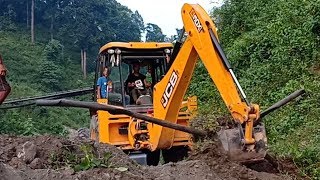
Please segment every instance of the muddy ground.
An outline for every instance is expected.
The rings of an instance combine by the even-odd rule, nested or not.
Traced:
[[[78,140],[72,141],[58,137],[52,136],[19,137],[1,135],[0,138],[0,179],[7,180],[21,180],[30,179],[34,180],[75,179],[81,180],[92,179],[161,179],[165,180],[178,179],[188,180],[195,179],[199,180],[210,179],[215,180],[258,179],[264,180],[279,179],[293,179],[293,177],[285,174],[285,172],[280,173],[274,166],[262,163],[249,168],[245,166],[235,163],[229,161],[225,155],[221,153],[215,142],[211,141],[204,141],[201,146],[195,149],[188,159],[175,163],[171,163],[155,166],[140,166],[121,151],[112,146],[104,144],[98,144],[85,140]],[[80,169],[79,171],[79,164],[83,164]],[[85,157],[90,160],[85,162]],[[86,166],[88,170],[84,170]]]

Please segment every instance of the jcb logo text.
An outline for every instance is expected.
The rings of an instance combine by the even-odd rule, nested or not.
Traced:
[[[174,89],[177,83],[178,78],[178,74],[174,71],[173,71],[170,78],[168,83],[165,89],[165,91],[161,99],[161,103],[164,108],[166,108],[171,97]]]
[[[190,14],[191,17],[194,23],[194,24],[196,27],[199,33],[200,32],[204,29],[203,28],[199,19],[198,16],[197,16],[195,11],[193,10],[195,9],[192,9],[189,14]]]

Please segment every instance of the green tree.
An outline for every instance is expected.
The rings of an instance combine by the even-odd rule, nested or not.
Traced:
[[[175,42],[177,39],[178,41],[178,39],[180,36],[182,32],[182,29],[180,29],[176,28],[176,30],[177,34],[173,35],[172,35],[169,37],[165,37],[165,41],[168,42]]]
[[[55,40],[50,40],[48,44],[46,46],[43,51],[43,55],[44,59],[40,65],[39,72],[36,76],[38,83],[42,85],[44,91],[57,91],[62,90],[61,84],[62,84],[63,78],[63,74],[62,67],[58,65],[63,63],[62,54],[62,46],[59,41]]]
[[[281,156],[293,158],[296,163],[302,168],[304,172],[315,178],[320,177],[320,169],[319,165],[320,159],[319,149],[320,145],[319,136],[309,135],[317,132],[320,127],[316,120],[320,113],[318,106],[318,99],[320,98],[319,63],[320,52],[319,51],[319,36],[318,29],[320,20],[319,17],[319,2],[316,0],[306,1],[292,0],[291,2],[271,0],[272,1],[228,0],[219,8],[213,10],[212,16],[216,21],[220,41],[225,51],[228,58],[233,66],[241,84],[247,95],[252,102],[256,102],[261,105],[261,109],[265,109],[273,103],[286,96],[290,93],[301,88],[305,88],[310,96],[301,99],[297,102],[291,104],[264,118],[268,134],[269,145],[271,152]],[[197,93],[201,97],[212,96],[212,91],[207,92],[203,89],[193,89],[192,93]],[[199,83],[197,76],[194,83]],[[214,100],[213,104],[218,104],[218,101]],[[202,71],[199,66],[197,71]],[[215,96],[220,96],[217,92]],[[197,85],[195,84],[190,86],[193,87]]]
[[[49,42],[46,46],[44,50],[44,55],[46,59],[46,60],[51,61],[55,63],[59,63],[62,64],[63,62],[63,45],[57,40],[53,39],[49,41]]]
[[[42,2],[43,8],[40,8],[44,10],[45,11],[40,14],[43,14],[43,20],[46,26],[50,28],[50,32],[51,38],[52,40],[54,37],[54,31],[58,29],[56,26],[58,26],[59,20],[57,23],[56,21],[59,15],[62,4],[61,0],[46,0]],[[50,25],[50,26],[47,25],[51,24]]]
[[[149,22],[146,26],[146,42],[152,42],[150,41],[157,42],[164,42],[166,36],[163,34],[161,29],[158,25],[150,23]]]
[[[142,17],[139,13],[138,11],[135,11],[131,16],[133,20],[133,23],[137,26],[139,27],[140,31],[140,33],[143,33],[145,30],[144,21]]]
[[[53,91],[59,91],[61,90],[61,86],[60,86],[62,79],[61,73],[62,73],[58,65],[57,65],[53,62],[52,61],[44,60],[39,69],[40,69],[38,74],[37,77],[38,83],[42,85],[44,89],[43,90],[48,92]]]

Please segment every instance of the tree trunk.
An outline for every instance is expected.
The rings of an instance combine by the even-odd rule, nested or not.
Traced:
[[[31,11],[31,43],[34,44],[34,7],[35,5],[34,0],[32,0]]]
[[[27,18],[26,16],[27,22],[26,21],[27,24],[27,30],[29,27],[29,0],[27,0]]]
[[[84,60],[83,62],[84,57],[83,54],[83,49],[81,49],[81,71],[83,74],[83,69],[84,65],[83,67],[84,63],[83,65]]]
[[[86,71],[87,61],[87,56],[85,48],[84,51],[84,57],[83,70],[84,79],[86,79],[87,75],[87,71],[86,73],[87,69]]]
[[[51,36],[51,40],[53,40],[53,15],[51,15],[51,24],[50,28]]]
[[[81,72],[83,72],[83,52],[82,48],[80,52],[81,58]]]

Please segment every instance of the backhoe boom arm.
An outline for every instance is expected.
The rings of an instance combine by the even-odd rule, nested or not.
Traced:
[[[244,139],[246,144],[251,144],[255,142],[252,136],[253,121],[259,118],[259,105],[254,105],[249,103],[226,58],[218,42],[217,35],[214,24],[209,16],[200,5],[184,4],[181,12],[185,30],[188,35],[180,50],[164,78],[154,86],[154,117],[168,120],[173,123],[176,123],[180,106],[189,85],[195,66],[197,60],[199,56],[220,93],[222,98],[229,110],[234,120],[241,124],[245,123],[245,135]],[[174,135],[174,130],[158,126],[158,131],[153,131],[150,139],[153,144],[157,145],[158,148],[171,147]]]

